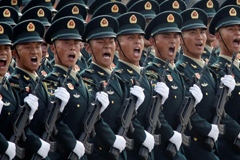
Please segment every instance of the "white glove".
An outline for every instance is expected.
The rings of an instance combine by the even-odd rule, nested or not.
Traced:
[[[62,113],[64,109],[70,98],[70,95],[68,91],[63,87],[57,87],[57,89],[56,89],[54,94],[56,98],[60,99],[61,100],[60,111]]]
[[[113,147],[114,147],[118,149],[119,149],[120,153],[125,149],[126,145],[126,141],[122,136],[116,135],[116,138],[114,142]]]
[[[178,152],[178,150],[179,150],[182,143],[182,134],[176,131],[174,131],[174,135],[168,140],[171,142],[176,146]]]
[[[146,131],[145,130],[146,138],[143,143],[144,146],[148,148],[149,152],[151,152],[154,147],[155,139],[154,141],[154,136],[149,133]]]
[[[228,87],[228,94],[230,94],[234,89],[236,84],[235,80],[232,75],[225,75],[225,76],[221,78],[221,82],[227,87]]]
[[[237,137],[239,140],[240,138],[240,132]]]
[[[0,98],[0,115],[3,107],[3,102]]]
[[[29,119],[32,120],[35,112],[36,112],[37,109],[39,105],[38,102],[38,98],[34,95],[30,93],[27,97],[24,98],[24,102],[26,102],[29,106],[31,109],[29,115]]]
[[[76,155],[77,153],[78,158],[80,159],[85,153],[85,148],[82,142],[81,142],[77,140],[76,143],[75,147],[73,151]]]
[[[40,140],[42,144],[40,148],[37,152],[40,156],[44,159],[47,157],[50,150],[50,144],[49,143],[45,141],[40,138]]]
[[[100,102],[102,106],[100,110],[100,114],[107,108],[110,102],[109,103],[109,99],[108,94],[102,91],[101,92],[97,92],[96,95],[96,99]]]
[[[130,88],[130,93],[137,97],[138,98],[136,104],[135,109],[136,107],[136,111],[143,102],[145,98],[145,95],[142,88],[140,86],[134,85],[134,86]]]
[[[219,130],[217,125],[216,124],[212,124],[212,127],[209,133],[208,132],[208,136],[214,139],[215,142],[218,138],[219,134]]]
[[[168,97],[169,95],[169,89],[167,85],[165,83],[161,82],[157,82],[157,83],[154,90],[159,94],[162,96],[162,104],[164,104],[164,103]]]
[[[195,102],[194,107],[202,100],[203,96],[201,89],[195,84],[194,83],[193,87],[190,87],[189,91],[193,96],[195,98]]]
[[[8,147],[6,151],[4,152],[8,155],[9,159],[10,160],[11,160],[15,157],[16,153],[16,147],[15,143],[9,142],[8,140]]]

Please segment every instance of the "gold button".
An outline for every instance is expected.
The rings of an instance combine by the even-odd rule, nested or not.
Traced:
[[[175,99],[177,98],[176,94],[175,97],[174,95]]]
[[[195,136],[194,139],[194,141],[197,141],[198,140]]]
[[[208,93],[205,94],[208,95]]]
[[[115,101],[112,101],[112,105],[114,102]]]
[[[240,92],[237,93],[240,95]]]
[[[8,112],[8,115],[10,115],[10,112]]]
[[[99,150],[102,150],[101,146],[100,148],[99,146]]]
[[[80,106],[78,103],[77,107],[79,108]]]
[[[187,62],[186,62],[187,64],[189,63]]]

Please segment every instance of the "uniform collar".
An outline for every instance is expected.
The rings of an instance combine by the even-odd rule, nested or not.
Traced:
[[[121,62],[127,65],[133,69],[139,74],[141,73],[141,68],[142,67],[138,66],[135,65],[122,60],[118,60]]]
[[[81,61],[82,54],[83,53],[79,52],[79,57],[77,58]]]
[[[38,76],[36,72],[32,73],[19,67],[15,67],[29,75],[35,82]]]
[[[175,67],[175,66],[174,62],[173,64],[168,63],[170,64],[168,65],[173,71]],[[154,57],[157,59],[165,63],[167,62],[157,57]]]
[[[90,62],[93,64],[104,70],[104,71],[110,75],[112,71],[113,70],[109,70],[108,68],[103,67],[99,65],[94,62]]]
[[[76,80],[77,80],[77,76],[76,78],[77,72],[73,70],[72,69],[70,75]],[[68,68],[64,66],[57,64],[55,64],[55,66],[60,68],[67,72],[68,70]]]
[[[155,51],[153,47],[151,47],[151,50],[150,55],[151,53],[154,57],[155,55]],[[143,50],[146,52],[148,51],[148,48],[146,47],[145,46]]]
[[[202,68],[205,66],[205,61],[201,59],[201,60],[188,56],[184,54],[183,55],[189,58],[195,62],[196,63]]]
[[[3,77],[0,76],[0,83],[2,83]]]
[[[219,57],[221,57],[227,60],[231,63],[232,59],[233,58],[225,55],[221,55],[220,53]],[[240,61],[235,59],[233,65],[234,63],[235,67],[237,67],[239,69],[240,62],[238,62]]]
[[[116,49],[115,54],[115,55],[118,59],[119,57],[119,53]]]
[[[211,53],[213,48],[210,46],[206,44],[205,45],[205,49],[210,53]]]

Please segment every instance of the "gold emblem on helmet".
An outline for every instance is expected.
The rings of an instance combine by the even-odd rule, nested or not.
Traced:
[[[236,12],[235,8],[231,8],[229,11],[230,16],[236,16],[237,14],[237,10]]]
[[[119,11],[119,7],[115,4],[114,4],[111,9],[112,13],[118,13]]]
[[[134,15],[132,15],[129,20],[130,20],[130,23],[137,23],[137,17]]]
[[[11,0],[11,5],[14,6],[18,4],[18,1],[16,0]]]
[[[103,18],[100,23],[101,27],[107,27],[108,25],[108,20],[105,18]]]
[[[145,10],[151,10],[152,8],[152,4],[150,2],[146,2],[144,8],[145,6]]]
[[[67,27],[70,29],[74,29],[76,24],[75,23],[72,19],[67,23]]]
[[[38,17],[44,17],[45,15],[45,13],[43,9],[39,9],[37,13]]]
[[[210,0],[209,0],[206,5],[208,9],[209,8],[213,8],[213,2]]]
[[[35,26],[31,21],[27,26],[27,30],[28,32],[32,32],[35,31]]]
[[[171,14],[169,14],[167,18],[167,22],[172,23],[173,23],[175,19],[173,15]]]
[[[191,14],[191,18],[194,19],[198,19],[199,15],[197,11],[195,9]]]
[[[179,1],[174,1],[172,5],[173,9],[179,9],[180,7],[180,6],[178,2]]]
[[[0,24],[0,34],[3,34],[4,33],[4,29]]]
[[[79,14],[79,8],[76,6],[75,5],[72,9],[72,14]]]
[[[5,9],[3,13],[3,16],[6,17],[10,17],[11,16],[11,12],[7,9]]]

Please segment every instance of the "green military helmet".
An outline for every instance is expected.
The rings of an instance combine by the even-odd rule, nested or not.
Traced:
[[[214,16],[218,10],[219,8],[219,4],[217,0],[202,0],[197,2],[191,7],[194,8],[199,8],[205,11],[206,12],[208,17],[210,18]]]
[[[236,5],[229,5],[224,7],[219,9],[219,10],[215,15],[211,21],[209,26],[209,30],[210,34],[215,35],[215,34],[219,29],[219,28],[232,25],[240,25],[240,7]]]
[[[44,26],[40,21],[33,19],[28,19],[30,20],[26,20],[19,23],[13,28],[14,33],[13,36],[13,46],[16,46],[14,45],[22,43],[37,42],[43,42],[43,36],[45,31],[45,27]]]
[[[92,19],[88,22],[86,26],[86,30],[84,34],[83,39],[86,43],[87,42],[92,39],[102,38],[109,37],[116,37],[116,33],[118,28],[118,24],[117,20],[113,17],[108,15],[101,15]]]
[[[65,6],[72,3],[76,3],[84,5],[86,8],[86,0],[60,0],[57,5],[56,8],[58,10],[59,10]]]
[[[158,3],[159,4],[163,3],[163,2],[167,0],[156,0]]]
[[[58,19],[52,23],[52,24],[48,29],[45,35],[45,40],[48,44],[52,44],[55,40],[60,39],[71,39],[82,40],[82,36],[84,32],[85,28],[84,21],[78,18],[71,16],[67,16]]]
[[[3,22],[0,22],[0,45],[12,45],[13,30],[11,26]]]
[[[60,18],[67,16],[73,16],[78,18],[84,21],[85,21],[87,14],[87,10],[85,6],[79,3],[70,3],[72,4],[68,4],[60,9],[53,18],[52,21],[53,22]]]
[[[235,5],[240,6],[240,0],[227,0],[225,1],[224,1],[220,7],[221,8],[222,8],[228,5]]]
[[[22,6],[24,6],[31,0],[22,0]]]
[[[140,1],[133,4],[128,10],[128,12],[132,11],[141,13],[146,19],[151,19],[155,17],[159,12],[159,6],[157,2],[153,0],[150,0],[146,1]]]
[[[35,6],[44,6],[50,9],[52,13],[56,13],[57,11],[53,6],[55,2],[55,0],[32,0],[30,1],[26,4],[22,10],[22,13],[24,13],[29,9]]]
[[[208,18],[206,12],[198,8],[190,8],[186,10],[181,13],[182,19],[183,17],[183,22],[181,30],[183,31],[192,29],[203,28],[207,28]]]
[[[0,7],[0,13],[3,13],[1,14],[0,15],[0,22],[4,22],[12,26],[14,26],[18,23],[18,19],[19,17],[18,13],[16,9],[10,6],[4,6]]]
[[[185,2],[181,0],[173,0],[175,1],[171,0],[167,0],[163,2],[159,5],[160,9],[160,12],[169,11],[174,11],[180,13],[182,13],[185,9],[186,11],[187,6]]]
[[[144,30],[146,25],[146,20],[143,15],[137,12],[128,12],[120,16],[117,20],[118,20],[119,26],[118,30],[117,35],[125,34],[129,34],[140,33],[145,34]]]
[[[38,20],[43,23],[43,24],[45,27],[49,27],[51,25],[50,21],[51,23],[52,14],[51,10],[46,7],[42,6],[36,6],[34,7],[33,7],[29,9],[25,12],[23,14],[19,21],[24,21],[30,19],[34,19]]]
[[[19,9],[20,5],[21,7],[22,1],[23,0],[3,0],[1,1],[0,2],[0,6],[10,6],[16,9],[18,13],[18,16],[21,17],[22,15],[22,14]]]
[[[89,4],[89,8],[88,13],[92,15],[100,6],[108,2],[114,1],[118,1],[121,2],[121,0],[94,0]]]
[[[122,14],[127,12],[127,8],[126,7],[123,3],[117,1],[115,2],[108,2],[102,5],[92,14],[92,18],[96,17],[100,15],[109,15],[114,17],[117,18]]]
[[[154,18],[150,21],[145,30],[145,37],[148,41],[150,37],[154,37],[156,34],[161,33],[165,33],[174,32],[181,33],[181,28],[183,20],[180,14],[176,12],[172,11],[166,11],[159,14]]]

